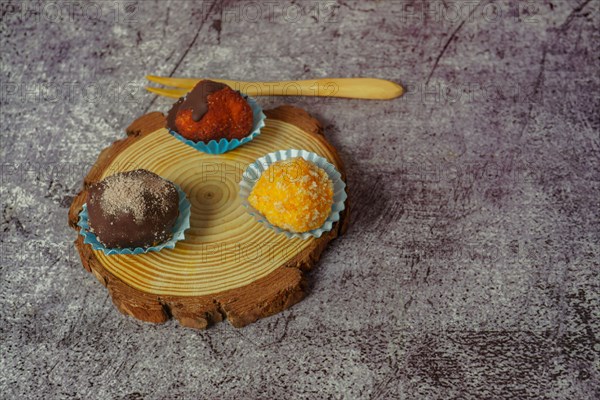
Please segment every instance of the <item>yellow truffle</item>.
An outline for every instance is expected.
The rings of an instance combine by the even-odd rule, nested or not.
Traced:
[[[272,224],[289,231],[301,233],[318,228],[323,225],[330,213],[333,202],[333,185],[326,172],[320,168],[302,158],[298,157],[273,163],[259,178],[248,198],[249,203],[257,210]]]

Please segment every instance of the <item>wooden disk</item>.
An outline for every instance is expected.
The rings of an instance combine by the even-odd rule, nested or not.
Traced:
[[[107,287],[116,307],[124,313],[148,322],[163,322],[174,316],[184,326],[202,328],[226,318],[237,328],[289,307],[303,298],[305,291],[303,273],[314,265],[329,242],[344,231],[347,224],[348,205],[331,231],[317,239],[290,239],[259,224],[246,211],[239,198],[238,184],[246,167],[256,159],[272,151],[295,148],[314,152],[326,158],[336,166],[345,180],[344,167],[335,149],[324,138],[320,124],[305,111],[291,106],[283,106],[265,112],[268,117],[260,135],[249,143],[225,154],[211,155],[199,152],[172,137],[165,128],[165,119],[162,113],[150,113],[139,118],[127,130],[128,137],[114,143],[102,152],[84,181],[84,188],[75,198],[69,210],[69,225],[75,229],[89,185],[115,173],[141,168],[149,170],[176,183],[186,192],[191,203],[191,226],[184,241],[178,242],[175,248],[139,255],[107,255],[84,244],[80,234],[75,242],[85,268],[96,276]]]

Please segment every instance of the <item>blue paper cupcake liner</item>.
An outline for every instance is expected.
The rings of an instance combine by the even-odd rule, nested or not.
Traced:
[[[265,121],[266,117],[257,101],[251,97],[247,96],[244,96],[251,108],[253,113],[253,126],[250,134],[240,140],[238,139],[229,140],[225,139],[221,139],[218,141],[212,140],[207,143],[201,141],[195,142],[185,138],[174,131],[170,130],[171,135],[172,135],[180,141],[190,146],[199,151],[210,154],[221,154],[232,150],[252,140],[260,134],[261,128],[265,126]]]
[[[289,238],[294,238],[307,239],[311,237],[320,238],[322,234],[331,230],[335,222],[339,221],[341,212],[345,209],[345,201],[347,197],[345,190],[346,185],[341,176],[333,164],[329,163],[328,160],[314,153],[303,150],[289,149],[291,150],[282,150],[268,154],[258,159],[246,169],[239,184],[240,188],[240,196],[242,200],[242,204],[253,217],[268,228],[273,230],[277,233],[282,233]],[[257,210],[249,204],[248,198],[254,186],[264,171],[268,169],[270,165],[278,161],[285,160],[300,157],[312,163],[325,171],[332,182],[334,194],[332,208],[328,217],[322,226],[313,230],[301,233],[288,231],[280,228],[272,224]]]
[[[87,204],[84,204],[82,210],[79,215],[79,221],[77,225],[80,227],[80,233],[84,238],[84,244],[90,244],[94,250],[102,250],[106,255],[123,254],[134,255],[151,252],[156,252],[166,248],[171,249],[176,246],[176,242],[185,238],[185,232],[190,226],[190,211],[191,205],[184,192],[179,186],[175,185],[177,189],[179,197],[179,215],[172,230],[172,237],[167,241],[158,245],[145,248],[138,247],[134,248],[107,248],[99,241],[94,233],[90,231],[88,220]]]

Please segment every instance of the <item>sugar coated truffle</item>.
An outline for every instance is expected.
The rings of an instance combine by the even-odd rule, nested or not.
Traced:
[[[321,227],[330,214],[333,202],[333,185],[326,172],[310,162],[299,157],[274,163],[262,174],[255,185],[248,198],[248,202],[266,218],[271,224],[292,232],[305,232]]]
[[[101,243],[108,248],[124,248],[147,247],[162,243],[170,239],[173,227],[179,214],[178,206],[179,198],[177,190],[174,184],[147,170],[139,169],[132,171],[120,173],[110,176],[99,182],[94,184],[89,188],[86,201],[88,212],[88,220],[90,229]]]

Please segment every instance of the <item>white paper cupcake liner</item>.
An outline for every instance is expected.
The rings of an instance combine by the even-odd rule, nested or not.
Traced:
[[[341,211],[345,210],[345,201],[347,197],[345,190],[346,185],[334,165],[328,162],[328,160],[314,153],[304,150],[289,149],[291,150],[282,150],[270,153],[258,159],[246,169],[239,184],[240,188],[240,196],[242,200],[242,205],[247,208],[248,212],[259,222],[278,233],[282,233],[291,238],[307,239],[311,237],[320,238],[323,233],[331,230],[335,222],[339,221]],[[268,169],[270,165],[278,161],[289,159],[299,157],[314,164],[324,170],[328,175],[333,184],[334,195],[332,208],[329,216],[322,226],[316,229],[302,233],[292,232],[282,229],[272,224],[257,210],[249,204],[248,198],[258,180],[264,171]]]

